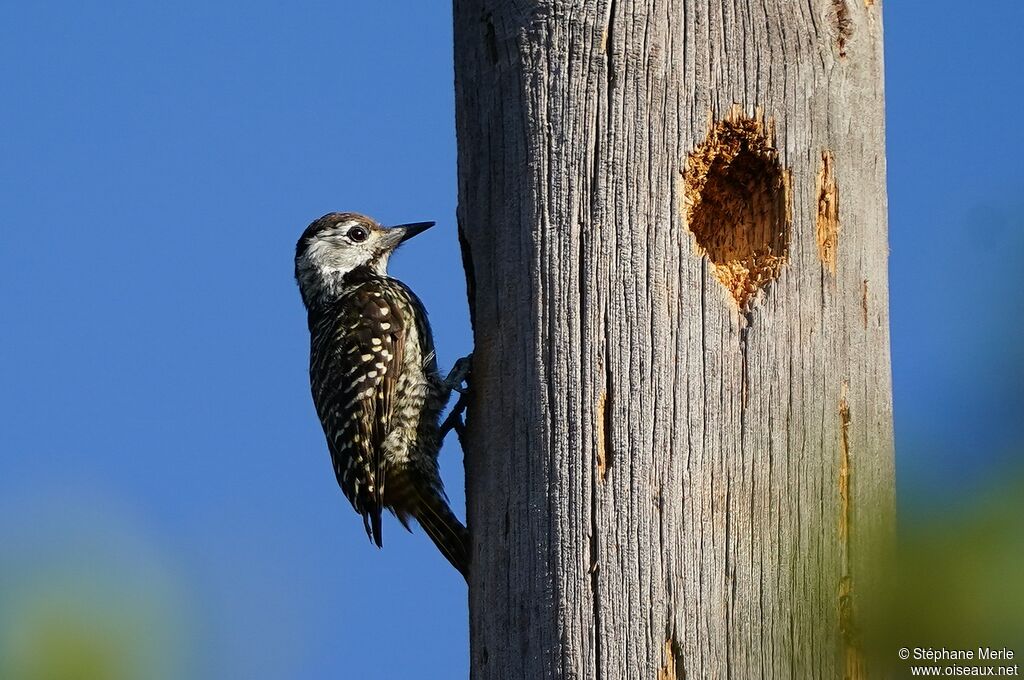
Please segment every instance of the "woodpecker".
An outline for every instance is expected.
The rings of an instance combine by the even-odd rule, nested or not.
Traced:
[[[431,221],[383,227],[371,218],[355,213],[329,213],[310,224],[298,240],[295,258],[295,275],[307,314],[311,339],[310,380],[313,401],[325,434],[337,481],[347,499],[361,516],[368,536],[378,547],[382,546],[382,510],[387,507],[408,530],[410,517],[416,520],[450,563],[468,579],[468,531],[450,510],[439,474],[437,458],[443,437],[437,420],[452,391],[464,380],[465,362],[461,359],[448,379],[442,380],[438,373],[432,336],[423,304],[407,286],[387,274],[388,259],[399,245],[435,224]]]

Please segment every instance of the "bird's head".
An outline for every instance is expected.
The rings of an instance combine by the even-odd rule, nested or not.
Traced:
[[[422,222],[383,227],[370,217],[355,213],[329,213],[310,224],[298,240],[295,259],[295,275],[304,301],[308,307],[312,301],[330,297],[340,289],[346,275],[360,268],[366,268],[380,276],[386,275],[388,258],[401,243],[432,226],[434,222]]]

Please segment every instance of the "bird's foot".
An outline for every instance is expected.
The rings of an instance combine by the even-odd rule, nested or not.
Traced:
[[[440,427],[440,438],[442,442],[449,432],[454,429],[461,442],[465,429],[465,424],[462,416],[468,405],[469,376],[471,372],[472,354],[459,359],[444,380],[445,387],[450,391],[458,392],[459,396],[451,411]]]
[[[448,390],[457,392],[461,395],[465,394],[468,389],[472,363],[472,353],[457,360],[449,373],[443,382],[445,386]]]
[[[467,407],[467,398],[465,393],[461,393],[452,410],[440,426],[439,436],[442,442],[451,430],[455,431],[461,443],[465,430],[465,424],[462,416]]]

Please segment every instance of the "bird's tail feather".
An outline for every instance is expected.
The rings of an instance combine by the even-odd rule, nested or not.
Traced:
[[[470,553],[470,539],[468,530],[451,511],[442,492],[426,493],[414,485],[415,509],[412,514],[445,558],[468,580]]]
[[[376,506],[369,511],[370,517],[370,526],[368,529],[368,534],[371,534],[371,538],[378,548],[382,547],[382,512],[380,507]],[[366,520],[364,515],[364,525]]]

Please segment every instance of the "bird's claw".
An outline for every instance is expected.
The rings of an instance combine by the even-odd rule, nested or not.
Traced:
[[[465,426],[462,416],[466,409],[468,404],[469,377],[471,372],[472,354],[457,360],[448,375],[444,380],[445,387],[450,391],[458,392],[459,396],[451,411],[440,427],[440,437],[442,441],[450,431],[454,430],[461,441],[465,430]]]
[[[466,398],[464,394],[460,394],[460,396],[452,410],[440,426],[439,437],[442,442],[449,432],[454,429],[461,443],[465,430],[465,424],[463,420],[462,415],[466,407]]]
[[[472,353],[457,360],[453,367],[444,380],[444,384],[448,390],[457,392],[461,395],[465,394],[468,389],[468,382],[471,371],[472,361]]]

